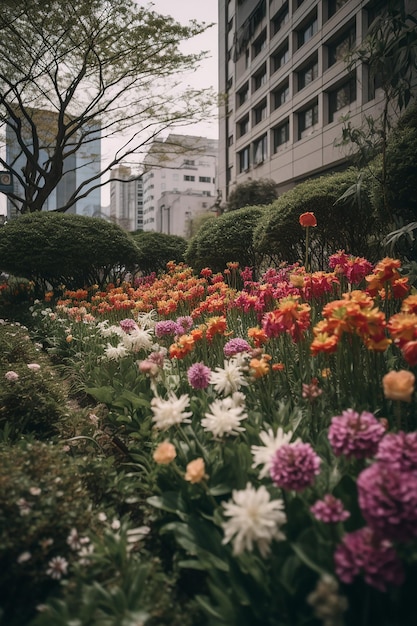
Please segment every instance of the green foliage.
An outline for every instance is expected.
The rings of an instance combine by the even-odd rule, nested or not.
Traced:
[[[132,236],[135,243],[138,249],[137,257],[138,267],[144,275],[166,269],[166,265],[169,261],[182,262],[187,245],[186,240],[180,236],[148,231],[137,231]]]
[[[361,186],[361,192],[358,196],[354,194],[358,180],[359,172],[353,168],[344,172],[331,174],[306,181],[280,196],[278,200],[265,210],[264,214],[254,234],[254,246],[261,252],[280,262],[285,261],[292,263],[303,259],[306,233],[299,223],[299,216],[305,212],[314,212],[318,223],[317,227],[312,229],[310,251],[312,263],[315,269],[322,269],[328,255],[339,249],[345,249],[349,254],[368,256],[368,237],[377,229],[370,205],[366,178]]]
[[[204,266],[209,266],[215,271],[222,271],[228,262],[237,261],[242,267],[247,266],[257,267],[259,263],[259,258],[253,242],[253,232],[263,213],[263,207],[252,206],[225,214],[205,223],[189,244],[185,257],[187,263],[197,270],[201,270]]]
[[[108,281],[120,279],[128,269],[133,269],[137,261],[137,249],[129,235],[118,226],[100,219],[70,214],[40,212],[35,214],[25,215],[9,223],[0,230],[0,268],[33,281],[38,289],[44,289],[49,285],[55,288],[63,285],[69,288],[78,288],[90,284],[104,284]]]
[[[226,211],[232,211],[249,206],[261,206],[271,204],[278,196],[276,188],[276,183],[271,179],[257,179],[255,180],[248,180],[237,185],[233,189],[229,195],[226,207]]]

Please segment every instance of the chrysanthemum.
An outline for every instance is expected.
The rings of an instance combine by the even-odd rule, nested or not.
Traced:
[[[301,491],[313,483],[316,475],[320,473],[320,467],[321,459],[314,451],[310,444],[301,442],[282,445],[275,453],[272,460],[270,472],[272,479],[276,486],[290,490]]]
[[[193,412],[186,412],[185,410],[189,405],[190,400],[188,394],[182,394],[179,398],[173,393],[172,392],[167,400],[155,396],[151,401],[151,408],[153,412],[153,417],[154,427],[160,430],[164,431],[174,425],[178,425],[182,423],[190,423],[190,418]]]
[[[387,465],[391,468],[400,471],[417,471],[417,432],[406,433],[402,430],[397,433],[390,433],[386,434],[379,444],[376,458],[378,461]]]
[[[203,363],[195,363],[187,370],[187,377],[190,385],[195,389],[204,389],[208,387],[210,381],[211,373],[211,369]]]
[[[113,360],[117,361],[127,356],[128,352],[127,348],[120,342],[116,347],[108,343],[104,353],[103,357],[108,360]]]
[[[370,457],[374,455],[378,449],[378,445],[385,433],[385,428],[375,417],[372,413],[365,411],[359,414],[351,408],[342,412],[342,415],[333,417],[328,432],[328,438],[332,448],[336,456],[344,455],[348,458],[352,457],[359,459]]]
[[[135,320],[131,319],[132,318],[129,318],[122,320],[119,322],[120,326],[124,332],[129,333],[133,331],[138,329],[138,326]]]
[[[247,414],[244,411],[244,406],[236,406],[231,398],[216,399],[209,407],[211,412],[207,412],[201,422],[202,427],[207,431],[212,433],[216,438],[220,438],[226,435],[236,436],[245,430],[240,424],[242,420],[247,418]]]
[[[252,467],[254,468],[260,465],[264,466],[260,469],[259,478],[261,479],[269,475],[273,456],[275,453],[282,445],[290,443],[293,435],[292,430],[285,433],[280,426],[277,431],[275,436],[271,427],[266,431],[260,432],[259,437],[263,444],[262,446],[254,445],[251,446],[251,451],[253,458],[253,462]]]
[[[232,541],[234,554],[238,555],[246,550],[252,551],[256,545],[264,559],[269,555],[271,540],[282,540],[286,538],[281,530],[281,526],[286,523],[286,516],[283,510],[284,506],[282,499],[271,500],[267,489],[262,485],[256,490],[249,482],[244,490],[232,490],[232,500],[223,504],[225,517],[231,518],[222,523],[224,534],[223,544]]]
[[[350,513],[346,510],[344,508],[342,501],[330,494],[326,494],[322,500],[318,500],[310,509],[316,519],[326,523],[336,523],[344,521],[350,517]]]
[[[123,345],[131,352],[139,352],[140,350],[144,350],[148,351],[152,349],[153,345],[153,342],[151,334],[149,330],[148,331],[141,329],[137,328],[129,333],[124,335],[122,339]]]
[[[237,354],[243,352],[248,352],[252,349],[249,343],[245,340],[241,338],[233,338],[228,341],[225,345],[223,349],[224,351],[224,355],[228,358],[232,357]]]
[[[210,381],[217,393],[228,395],[239,390],[243,386],[249,384],[245,378],[242,370],[237,360],[231,359],[224,363],[224,368],[217,367],[215,371],[211,375]]]
[[[14,382],[18,380],[19,378],[19,374],[14,371],[9,371],[5,373],[5,378],[10,382]]]
[[[172,335],[181,334],[178,326],[176,322],[172,320],[163,320],[155,323],[155,333],[156,337],[160,338],[168,335]]]

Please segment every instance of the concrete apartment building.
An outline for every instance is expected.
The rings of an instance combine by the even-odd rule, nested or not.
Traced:
[[[143,188],[143,230],[174,234],[185,237],[189,236],[190,224],[197,214],[213,208],[217,195],[217,158],[218,144],[217,140],[189,135],[170,134],[166,139],[154,141],[144,159]]]
[[[111,170],[110,177],[110,196],[109,219],[129,232],[134,232],[138,230],[143,230],[143,185],[142,176],[134,175],[130,167],[121,165]]]
[[[233,186],[248,179],[270,178],[277,182],[278,191],[282,192],[309,177],[343,168],[347,162],[347,151],[334,146],[342,134],[342,116],[349,114],[353,126],[360,126],[364,115],[379,115],[382,109],[381,94],[376,78],[371,80],[367,65],[360,64],[349,74],[343,59],[348,50],[360,42],[386,3],[372,0],[219,0],[219,89],[226,96],[220,114],[218,184],[224,202]],[[416,11],[416,0],[408,0],[408,12]]]

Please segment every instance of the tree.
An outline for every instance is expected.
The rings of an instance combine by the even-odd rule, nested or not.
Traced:
[[[255,180],[248,180],[238,185],[230,192],[226,208],[226,211],[232,211],[249,206],[257,206],[267,205],[273,202],[278,197],[275,180],[270,179],[259,179]]]
[[[180,88],[180,75],[196,67],[205,54],[184,54],[181,50],[181,43],[204,31],[208,26],[192,21],[186,26],[182,26],[169,17],[160,15],[133,0],[68,0],[63,3],[56,0],[5,0],[0,13],[0,32],[3,43],[0,49],[0,122],[6,130],[7,141],[18,149],[10,165],[1,157],[0,166],[12,174],[21,191],[10,193],[9,198],[21,213],[40,211],[59,183],[67,184],[76,177],[76,166],[72,165],[80,146],[91,147],[91,154],[83,165],[93,164],[98,155],[94,151],[99,131],[102,138],[123,137],[122,144],[109,161],[71,191],[65,205],[57,208],[65,211],[102,184],[101,177],[114,166],[141,153],[163,129],[195,122],[198,116],[206,116],[210,100],[207,92]]]
[[[187,247],[187,243],[185,239],[179,236],[162,233],[142,231],[138,231],[132,234],[133,239],[138,249],[137,257],[139,270],[144,274],[148,274],[166,269],[166,265],[169,261],[182,262],[184,259],[184,254]]]

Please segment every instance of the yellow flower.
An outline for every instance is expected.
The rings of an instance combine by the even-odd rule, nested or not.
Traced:
[[[153,458],[156,463],[164,465],[171,463],[175,459],[176,455],[176,451],[174,445],[167,441],[164,441],[158,445],[153,454]]]
[[[407,402],[411,402],[413,392],[414,392],[415,377],[413,373],[405,370],[396,371],[392,370],[384,376],[382,380],[385,398],[393,400],[401,400]]]
[[[205,471],[205,464],[203,458],[198,458],[188,463],[186,468],[185,479],[186,480],[192,483],[198,483],[207,478]]]

